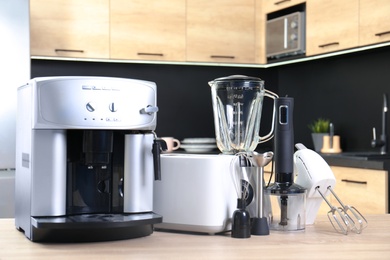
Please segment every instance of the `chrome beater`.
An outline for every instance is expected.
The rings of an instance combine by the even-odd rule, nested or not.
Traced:
[[[354,233],[360,234],[365,227],[366,227],[368,223],[364,216],[354,207],[349,205],[345,205],[340,199],[334,191],[331,186],[326,187],[336,199],[340,205],[340,207],[337,207],[331,204],[330,202],[320,190],[319,187],[316,187],[316,191],[320,194],[323,199],[328,205],[331,208],[327,215],[332,225],[337,232],[342,233],[346,235],[351,231],[356,232]]]
[[[354,223],[354,224],[351,229],[353,231],[359,234],[367,227],[368,223],[364,216],[360,213],[361,212],[354,207],[355,206],[346,205],[343,203],[333,190],[329,185],[328,189],[336,199],[339,203],[341,207],[338,208],[343,212],[345,216],[349,221],[350,223]],[[350,214],[347,213],[350,212]]]

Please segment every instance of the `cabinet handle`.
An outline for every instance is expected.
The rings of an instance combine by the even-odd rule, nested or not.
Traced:
[[[344,179],[343,179],[340,181],[349,183],[362,184],[367,184],[367,181],[359,181]]]
[[[55,52],[71,52],[80,53],[84,53],[84,50],[80,50],[68,49],[55,49]]]
[[[331,43],[324,44],[322,45],[318,45],[318,47],[322,48],[334,45],[339,45],[339,42],[333,42]]]
[[[137,55],[142,56],[158,56],[162,57],[165,56],[161,53],[152,53],[138,52]]]
[[[209,57],[214,58],[218,58],[231,59],[235,59],[235,56],[231,56],[219,55],[212,55]]]
[[[290,2],[292,0],[280,0],[282,1],[275,2],[274,5],[278,5],[286,2]]]
[[[386,32],[377,33],[374,35],[379,37],[387,34],[390,34],[390,31],[384,31]]]

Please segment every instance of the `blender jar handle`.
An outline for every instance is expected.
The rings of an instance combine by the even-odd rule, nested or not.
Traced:
[[[265,90],[265,92],[264,96],[268,97],[274,100],[273,114],[272,119],[272,123],[270,132],[267,135],[263,136],[259,136],[259,142],[257,143],[262,143],[268,141],[272,139],[274,135],[274,129],[276,113],[275,99],[279,97],[277,94],[271,91],[267,90]]]

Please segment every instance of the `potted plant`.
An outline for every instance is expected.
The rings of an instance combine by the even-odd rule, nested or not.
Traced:
[[[309,129],[311,130],[313,143],[314,145],[314,149],[316,152],[320,152],[323,145],[323,138],[325,135],[329,135],[329,131],[330,119],[318,118],[308,125]]]

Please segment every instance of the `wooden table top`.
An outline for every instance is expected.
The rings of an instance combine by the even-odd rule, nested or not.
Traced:
[[[291,259],[390,259],[390,214],[366,216],[369,225],[360,235],[352,232],[347,235],[336,233],[328,220],[325,216],[318,216],[315,224],[306,227],[305,231],[282,232],[274,231],[268,236],[253,236],[248,239],[235,239],[230,237],[230,233],[219,235],[206,235],[155,231],[151,236],[127,240],[91,243],[35,243],[30,241],[20,232],[16,230],[13,219],[0,219],[0,259],[79,259],[162,259],[166,260],[175,259]]]

